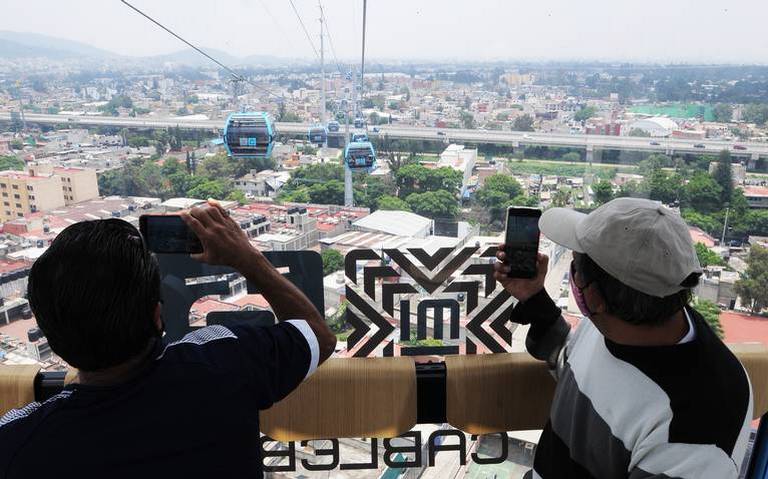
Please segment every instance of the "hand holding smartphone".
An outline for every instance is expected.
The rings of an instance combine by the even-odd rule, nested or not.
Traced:
[[[194,254],[203,252],[203,246],[199,239],[179,215],[142,215],[139,220],[140,224],[140,232],[148,249],[153,252],[167,254]]]
[[[512,278],[534,278],[538,272],[536,267],[540,233],[538,223],[542,211],[536,208],[508,207],[507,212],[505,238],[505,263],[510,269],[508,276]]]

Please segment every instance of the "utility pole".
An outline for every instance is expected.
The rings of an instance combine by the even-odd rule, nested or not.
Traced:
[[[727,206],[726,211],[725,220],[722,233],[721,240],[721,244],[720,242],[721,248],[725,243],[725,237],[727,228],[729,212],[730,208],[728,207]]]
[[[323,9],[319,0],[318,1],[320,12],[320,56],[321,78],[321,98],[320,119],[321,125],[326,126],[326,87],[324,63],[324,32],[323,28],[324,18]]]

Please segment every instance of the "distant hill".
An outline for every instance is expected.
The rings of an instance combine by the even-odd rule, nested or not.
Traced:
[[[0,31],[0,58],[10,59],[40,57],[56,60],[75,58],[97,60],[137,60],[152,64],[173,63],[197,68],[215,65],[212,62],[197,52],[191,49],[182,50],[168,54],[143,57],[126,57],[79,42],[39,34],[7,31]],[[236,57],[224,51],[210,48],[200,47],[204,51],[226,65],[236,67],[272,65],[277,65],[296,62],[301,60],[290,60],[267,55],[253,55],[245,57]]]
[[[39,34],[7,31],[0,31],[0,57],[7,58],[42,57],[54,59],[84,57],[98,59],[116,58],[118,55],[83,43]]]

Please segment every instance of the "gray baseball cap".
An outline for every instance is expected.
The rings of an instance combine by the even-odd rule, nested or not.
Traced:
[[[587,214],[564,208],[552,208],[543,213],[539,222],[540,229],[549,239],[574,251],[586,254],[608,273],[631,288],[656,297],[665,297],[685,289],[681,284],[691,273],[701,273],[701,267],[687,225],[679,215],[657,202],[639,198],[618,198],[607,203]]]

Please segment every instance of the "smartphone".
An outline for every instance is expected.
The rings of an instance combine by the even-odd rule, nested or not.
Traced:
[[[140,226],[140,232],[148,249],[154,253],[175,254],[203,253],[203,248],[201,242],[194,232],[190,229],[179,215],[142,215],[139,220]]]
[[[505,263],[511,268],[508,276],[516,278],[534,278],[538,272],[536,266],[540,235],[538,223],[542,211],[536,208],[508,207],[507,212],[505,239],[505,250],[506,258]]]

